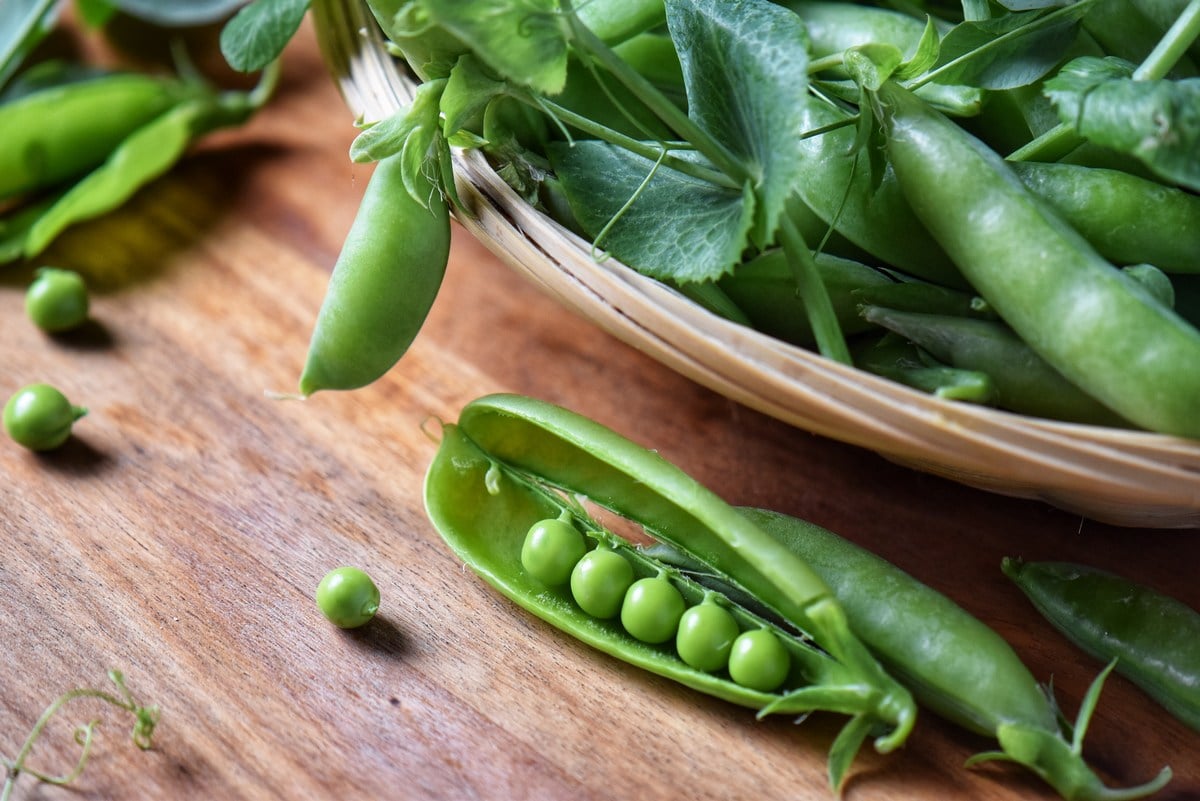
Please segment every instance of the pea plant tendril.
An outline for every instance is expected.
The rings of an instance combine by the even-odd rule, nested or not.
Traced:
[[[112,668],[107,675],[115,686],[117,692],[86,687],[76,688],[63,693],[50,704],[35,723],[13,760],[3,758],[5,782],[0,793],[0,801],[9,801],[21,776],[27,774],[41,782],[59,785],[70,784],[79,778],[89,760],[94,736],[100,720],[92,720],[77,727],[74,734],[75,741],[82,749],[73,770],[57,776],[40,772],[27,766],[35,745],[54,716],[71,702],[84,699],[95,699],[131,714],[135,718],[130,738],[139,749],[148,750],[152,745],[152,737],[160,715],[158,706],[145,706],[138,702],[126,685],[122,672]]]

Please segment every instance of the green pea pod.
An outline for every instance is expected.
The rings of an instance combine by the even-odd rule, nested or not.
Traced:
[[[804,203],[839,234],[867,253],[911,275],[945,286],[965,287],[965,282],[944,251],[917,220],[889,169],[878,186],[874,185],[867,160],[856,157],[854,128],[842,127],[802,140],[802,159],[805,166],[805,177],[796,188]],[[842,114],[821,103],[811,100],[805,107],[805,130],[817,130],[842,121]]]
[[[77,182],[54,202],[29,229],[24,244],[24,254],[27,259],[38,255],[60,234],[71,225],[109,212],[125,203],[136,191],[174,166],[197,136],[216,128],[245,121],[253,109],[245,94],[226,95],[209,95],[183,101],[139,128],[118,145],[103,163]]]
[[[1025,185],[1044,199],[1093,245],[1102,256],[1119,265],[1149,263],[1167,272],[1200,273],[1200,196],[1121,171],[1066,163],[1010,162],[1010,166]]]
[[[1128,428],[1127,422],[1066,379],[1016,336],[1005,324],[1000,321],[904,311],[875,306],[865,306],[862,311],[864,319],[903,336],[929,352],[940,361],[961,369],[978,371],[988,376],[995,390],[993,402],[997,405],[1019,413],[1061,420]]]
[[[854,289],[853,297],[859,304],[880,306],[897,310],[982,319],[996,319],[994,312],[983,299],[972,293],[943,287],[918,281],[890,281]]]
[[[1011,647],[998,634],[949,599],[879,557],[814,524],[776,512],[746,508],[740,512],[789,551],[804,560],[830,585],[856,632],[893,674],[912,690],[919,703],[952,722],[976,733],[997,737],[1002,751],[984,754],[975,760],[1000,759],[1020,763],[1038,774],[1066,799],[1114,801],[1144,797],[1160,789],[1172,776],[1166,767],[1155,779],[1135,788],[1108,789],[1082,759],[1081,741],[1104,675],[1092,687],[1070,743],[1061,737],[1056,707]]]
[[[905,740],[914,722],[911,696],[882,670],[850,630],[841,609],[823,582],[799,559],[678,468],[600,424],[551,404],[511,394],[478,398],[463,409],[457,424],[444,424],[442,444],[425,480],[425,502],[431,520],[453,550],[488,582],[526,608],[560,628],[613,655],[706,692],[769,713],[795,713],[821,709],[854,716],[834,745],[830,761],[830,782],[838,786],[856,749],[869,732],[884,727],[874,743],[878,751],[891,751]],[[533,522],[560,514],[564,497],[578,497],[641,525],[650,536],[688,553],[744,595],[754,597],[772,616],[804,634],[787,640],[798,675],[805,683],[775,694],[747,690],[716,676],[690,669],[669,651],[641,646],[611,625],[590,618],[543,586],[532,587],[518,564],[522,539]],[[654,568],[648,553],[639,564],[643,574]],[[693,587],[686,594],[694,603],[700,596]]]
[[[719,280],[718,285],[746,315],[755,329],[791,343],[807,346],[815,345],[812,327],[798,292],[795,274],[782,251],[772,249],[735,268],[733,273]],[[824,253],[816,254],[815,260],[820,276],[830,296],[839,325],[846,334],[858,333],[869,328],[858,314],[855,292],[860,289],[894,282],[882,272],[856,261]]]
[[[197,94],[196,88],[184,83],[137,73],[116,73],[42,89],[0,105],[0,199],[28,193],[62,183],[97,167],[128,136],[184,99]]]
[[[859,341],[852,352],[855,366],[866,371],[912,387],[944,399],[983,404],[992,403],[996,394],[992,379],[983,372],[954,367],[937,361],[932,355],[896,334],[885,332],[883,336]]]
[[[438,293],[449,258],[450,230],[448,203],[420,172],[410,178],[425,200],[424,205],[407,190],[403,153],[380,160],[369,180],[362,202],[337,260],[316,321],[299,384],[300,394],[307,396],[319,390],[347,390],[362,387],[378,379],[398,361],[414,340]]]
[[[906,90],[889,81],[875,95],[876,112],[884,125],[888,154],[898,182],[917,216],[978,292],[1034,351],[1081,389],[1138,426],[1163,433],[1200,438],[1200,416],[1196,412],[1196,398],[1200,396],[1200,332],[1154,298],[1134,280],[1103,259],[1084,238],[1023,185],[1000,156]]]
[[[1129,678],[1181,721],[1200,732],[1200,615],[1190,607],[1147,586],[1090,566],[1060,562],[1025,562],[1007,557],[1002,563],[1003,572],[1011,578],[1049,622],[1086,653],[1101,660],[1116,660],[1116,671]]]

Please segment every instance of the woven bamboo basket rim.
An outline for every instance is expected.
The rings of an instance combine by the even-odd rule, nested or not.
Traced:
[[[1200,528],[1200,442],[1169,436],[1036,419],[986,407],[944,400],[841,364],[715,316],[673,290],[611,259],[596,260],[588,243],[524,202],[494,171],[480,152],[454,151],[457,188],[468,212],[457,214],[457,221],[507,264],[591,322],[685,376],[748,407],[814,433],[875,451],[893,462],[999,494],[1034,499],[1113,525],[1158,528]],[[328,67],[354,117],[368,122],[382,119],[410,103],[417,84],[387,50],[382,33],[363,0],[318,0],[313,6],[317,36]]]

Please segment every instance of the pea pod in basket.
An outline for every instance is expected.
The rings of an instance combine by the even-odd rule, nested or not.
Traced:
[[[887,674],[850,629],[843,611],[826,584],[800,559],[715,495],[663,458],[595,422],[551,404],[515,395],[492,395],[468,403],[456,424],[443,424],[441,445],[425,479],[425,502],[430,519],[452,550],[487,582],[522,607],[598,650],[700,691],[767,714],[828,711],[852,717],[830,749],[830,783],[839,787],[860,744],[874,733],[876,750],[887,753],[901,745],[914,725],[915,706],[910,693]],[[547,567],[556,560],[523,553],[531,527],[564,523],[597,546],[586,554],[615,553],[631,567],[618,618],[615,603],[593,605],[588,589],[574,593],[565,582],[566,569]],[[728,594],[703,587],[597,524],[578,498],[640,525],[650,537],[688,554],[737,591]],[[736,601],[737,597],[753,597],[769,614],[757,614]],[[693,648],[690,618],[700,618],[698,639],[716,641]],[[778,669],[780,650],[786,652],[785,674],[778,683],[769,674]],[[586,549],[575,546],[571,560],[579,567]],[[735,639],[724,648],[727,637],[709,636],[723,627]],[[663,640],[662,607],[672,607]],[[747,659],[742,650],[768,654]],[[723,612],[737,625],[735,637]],[[713,649],[723,655],[709,662]]]

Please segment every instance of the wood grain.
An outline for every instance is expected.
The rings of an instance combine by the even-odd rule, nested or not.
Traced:
[[[458,228],[443,295],[411,352],[385,379],[362,391],[281,402],[265,393],[293,389],[325,282],[371,168],[350,163],[345,152],[355,132],[306,27],[286,56],[284,83],[272,106],[241,131],[219,134],[120,212],[72,231],[46,260],[84,270],[95,287],[94,323],[78,335],[50,339],[28,325],[20,304],[33,264],[0,272],[0,385],[6,393],[31,380],[50,380],[91,410],[66,448],[44,456],[0,446],[0,634],[9,662],[0,676],[0,753],[11,756],[46,703],[69,686],[103,684],[107,667],[121,668],[138,697],[163,707],[154,749],[142,754],[127,741],[128,719],[83,702],[64,721],[102,720],[93,761],[70,792],[21,782],[16,798],[128,799],[405,799],[828,798],[823,758],[840,721],[831,716],[757,722],[749,714],[598,655],[511,605],[458,564],[424,517],[420,484],[435,447],[425,425],[489,391],[517,391],[567,405],[655,448],[733,503],[765,506],[806,517],[871,548],[962,603],[1006,636],[1072,714],[1098,667],[1044,624],[998,570],[1001,556],[1073,559],[1119,570],[1200,607],[1200,540],[1193,533],[1111,528],[1032,502],[995,496],[901,468],[873,454],[787,427],[694,385],[569,313],[505,267]],[[990,744],[926,715],[902,754],[864,754],[847,789],[847,799],[1054,798],[1034,777],[1001,765],[963,769],[963,760]],[[1169,718],[1123,678],[1113,678],[1086,742],[1088,757],[1115,783],[1144,781],[1168,761],[1178,774],[1162,800],[1200,799],[1200,736]],[[343,633],[324,623],[310,598],[321,574],[344,562],[366,568],[384,592],[382,616],[364,630]],[[36,752],[38,769],[57,773],[74,759],[65,723]]]

